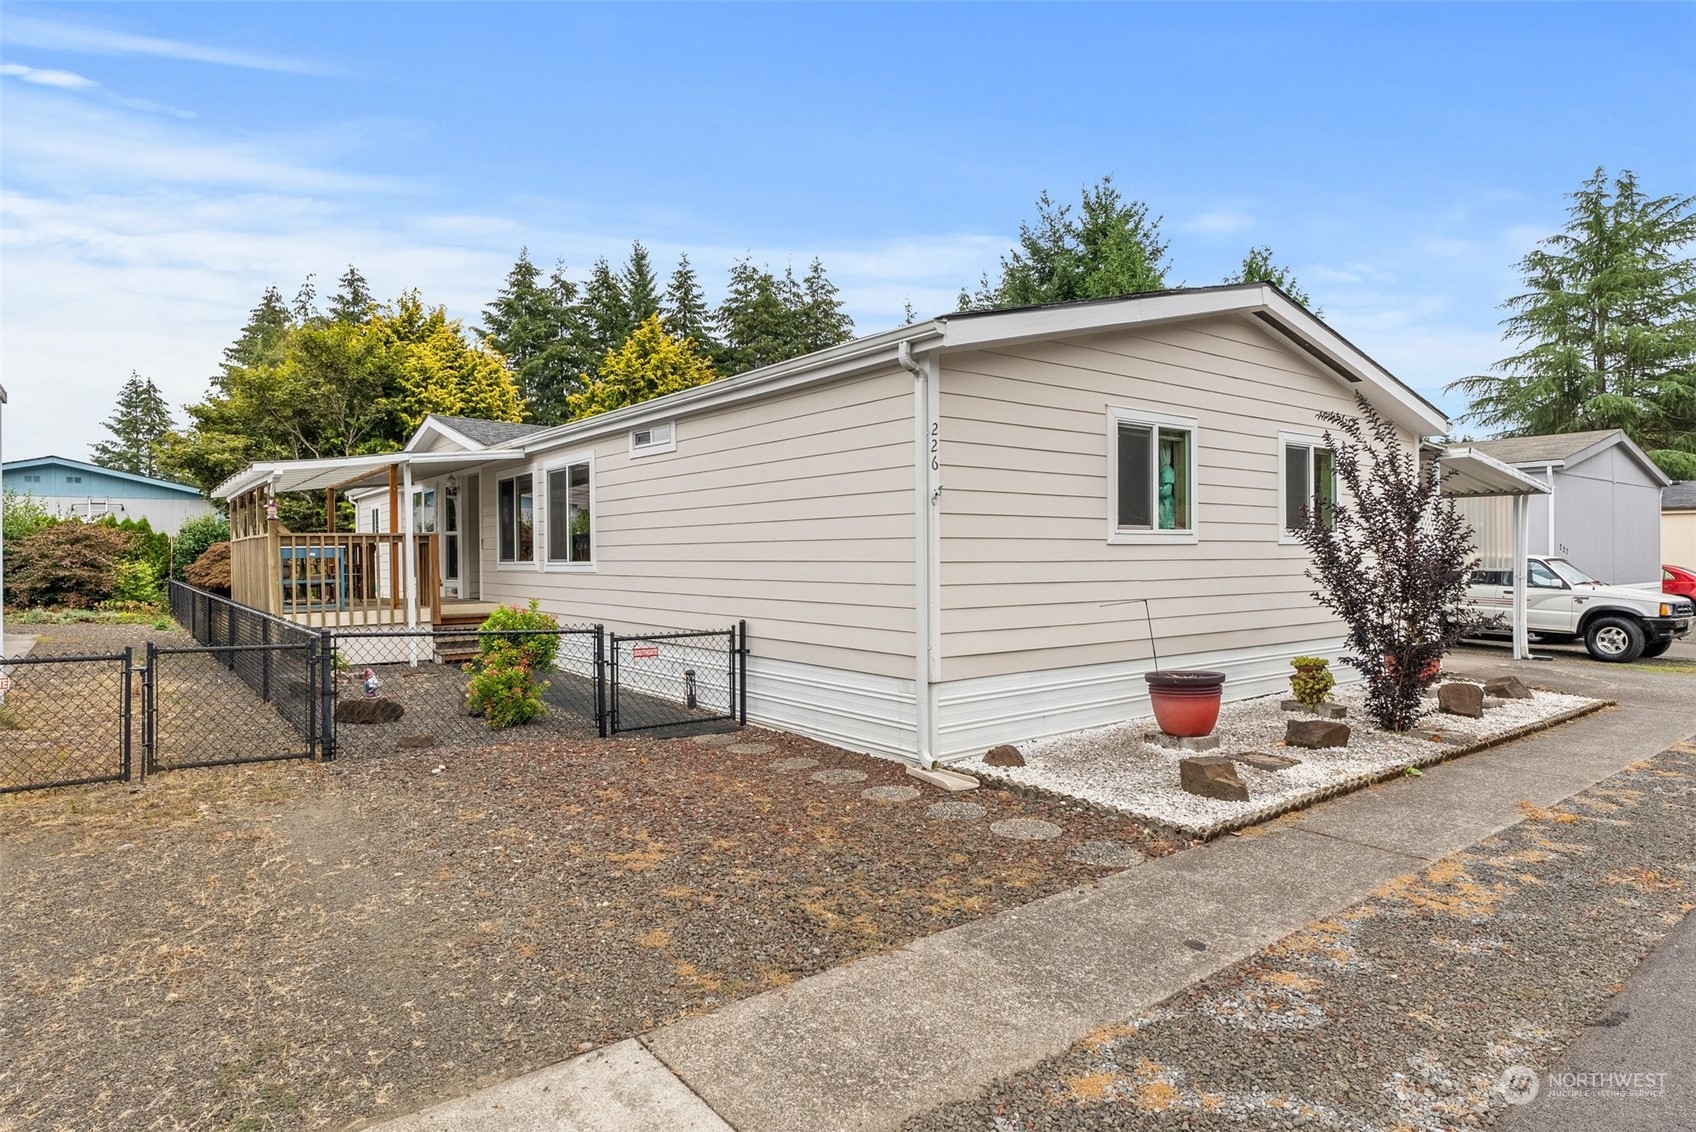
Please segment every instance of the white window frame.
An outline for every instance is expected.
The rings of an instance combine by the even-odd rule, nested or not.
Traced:
[[[562,573],[594,573],[598,571],[599,557],[598,549],[599,515],[595,463],[593,450],[584,450],[549,460],[540,466],[541,490],[540,494],[539,560],[546,571]],[[548,539],[551,481],[551,474],[576,465],[587,465],[589,483],[590,537],[589,560],[585,562],[571,562],[551,559]]]
[[[1201,434],[1196,418],[1108,404],[1106,413],[1107,467],[1107,543],[1121,545],[1188,545],[1198,543],[1201,523],[1197,473]],[[1121,529],[1118,524],[1119,432],[1121,424],[1186,431],[1189,435],[1187,480],[1189,487],[1190,526],[1186,529],[1164,530]],[[1158,462],[1158,431],[1151,447],[1151,458]],[[1157,520],[1158,496],[1153,501]],[[1159,482],[1156,468],[1154,482]]]
[[[495,521],[495,569],[499,572],[538,572],[541,568],[546,548],[539,542],[545,525],[545,498],[537,483],[540,473],[536,464],[514,468],[507,472],[497,472],[489,477],[493,489],[491,505]],[[499,506],[499,489],[502,481],[516,479],[527,474],[532,477],[533,521],[533,558],[528,560],[504,560],[500,559],[501,521]]]
[[[1313,475],[1313,462],[1311,450],[1327,447],[1323,435],[1285,431],[1278,432],[1277,471],[1278,489],[1276,522],[1279,546],[1301,546],[1300,539],[1285,524],[1288,496],[1286,465],[1287,450],[1291,447],[1304,447],[1310,449],[1308,464],[1310,479]],[[1340,499],[1339,484],[1333,456],[1333,496]]]
[[[631,429],[629,435],[631,458],[639,458],[676,451],[676,420],[665,420]],[[666,439],[659,441],[650,440],[647,444],[639,444],[637,440],[638,433],[662,428],[666,429]]]

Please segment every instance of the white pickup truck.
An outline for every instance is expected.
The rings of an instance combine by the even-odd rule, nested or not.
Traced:
[[[1527,632],[1534,640],[1561,643],[1582,639],[1591,655],[1601,661],[1624,662],[1663,655],[1675,640],[1690,635],[1696,607],[1690,600],[1645,589],[1608,585],[1593,579],[1561,557],[1530,557],[1527,596]],[[1513,570],[1477,569],[1470,576],[1466,602],[1479,614],[1501,614],[1510,631],[1513,602]]]

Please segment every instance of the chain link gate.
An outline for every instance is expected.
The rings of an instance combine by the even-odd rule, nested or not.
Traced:
[[[130,779],[132,771],[131,728],[134,662],[133,647],[119,653],[69,656],[31,656],[0,661],[0,793]]]
[[[608,633],[606,735],[645,730],[661,734],[722,722],[746,723],[746,621],[731,629],[637,634]]]

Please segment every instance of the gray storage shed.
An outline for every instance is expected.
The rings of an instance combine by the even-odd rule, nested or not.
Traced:
[[[1661,493],[1672,481],[1620,430],[1595,431],[1472,442],[1471,447],[1549,485],[1550,493],[1530,498],[1530,554],[1562,556],[1600,580],[1616,584],[1659,586],[1661,571]],[[1514,555],[1512,502],[1506,499],[1461,500],[1461,510],[1473,524],[1484,565],[1508,569]]]

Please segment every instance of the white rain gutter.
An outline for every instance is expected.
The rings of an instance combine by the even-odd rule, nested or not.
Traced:
[[[417,551],[413,519],[413,484],[411,462],[402,462],[402,491],[397,505],[402,508],[403,550],[403,563],[408,631],[416,632],[418,625],[418,604]],[[417,666],[418,637],[409,634],[409,663],[413,668]]]
[[[929,771],[936,766],[936,685],[939,679],[940,597],[940,537],[936,513],[940,500],[939,391],[934,359],[920,362],[913,357],[910,339],[897,343],[896,361],[915,378],[915,447],[914,451],[915,573],[915,752],[920,768]]]

